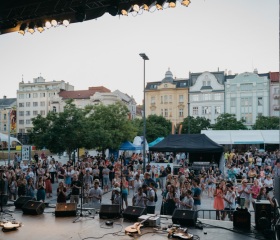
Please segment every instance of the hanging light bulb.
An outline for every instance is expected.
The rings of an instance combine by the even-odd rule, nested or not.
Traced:
[[[169,0],[168,2],[168,6],[171,8],[175,8],[176,6],[176,0]]]
[[[65,27],[67,27],[70,23],[70,21],[66,19],[64,20],[62,21],[64,22],[62,22]]]
[[[17,32],[23,35],[24,37],[26,26],[27,28],[27,24],[26,23],[22,23],[20,27],[20,30]]]
[[[149,6],[146,4],[145,4],[142,6],[143,10],[148,11],[149,11]]]
[[[181,5],[188,7],[191,2],[190,0],[182,0]]]
[[[51,25],[50,21],[46,21],[45,23],[45,27],[48,29],[51,28],[52,25]]]
[[[35,32],[35,23],[34,22],[30,22],[28,26],[28,32],[32,34]]]
[[[163,5],[165,1],[166,0],[158,0],[156,4],[157,11],[158,10],[163,10]]]
[[[36,26],[37,32],[38,30],[41,34],[44,30],[43,24],[40,20],[39,22],[37,22]]]
[[[123,16],[128,16],[128,11],[124,9],[123,10],[122,8],[121,13]]]
[[[54,27],[56,27],[58,24],[58,22],[54,19],[51,21],[51,25]]]
[[[140,8],[138,4],[134,4],[133,7],[132,7],[134,11],[138,13],[140,10]]]

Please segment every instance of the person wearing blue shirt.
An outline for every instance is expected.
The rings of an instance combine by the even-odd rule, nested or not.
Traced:
[[[196,178],[192,180],[193,185],[192,189],[194,202],[193,209],[194,211],[198,211],[200,209],[201,203],[201,189],[199,187],[199,181],[200,183],[199,179]]]

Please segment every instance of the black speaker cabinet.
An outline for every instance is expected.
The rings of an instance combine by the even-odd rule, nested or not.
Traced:
[[[63,217],[72,216],[76,216],[77,212],[77,207],[76,203],[58,203],[56,204],[55,215],[57,217]]]
[[[235,212],[234,210],[233,217],[233,224],[234,228],[250,230],[251,228],[251,215],[246,207],[245,209],[238,208],[237,207]]]
[[[0,205],[4,206],[7,205],[8,199],[8,195],[4,194],[0,194]]]
[[[109,219],[120,218],[121,214],[121,210],[120,205],[116,204],[107,204],[109,205],[102,204],[100,208],[99,214],[99,218],[102,219]]]
[[[45,208],[45,204],[43,202],[30,200],[31,201],[26,202],[22,207],[22,210],[24,214],[33,215],[39,215],[43,213]]]
[[[123,214],[123,218],[130,221],[137,222],[138,218],[143,215],[146,215],[147,213],[146,207],[133,206],[129,206],[124,210]]]
[[[25,203],[31,200],[33,200],[33,198],[31,197],[26,196],[22,196],[18,198],[14,203],[15,207],[19,209],[21,209]]]
[[[195,226],[195,225],[197,221],[197,211],[189,210],[175,209],[172,216],[172,220],[173,224],[180,224],[182,226]]]
[[[256,229],[259,230],[266,230],[271,228],[271,227],[272,208],[270,202],[267,200],[260,200],[255,202],[255,221]]]

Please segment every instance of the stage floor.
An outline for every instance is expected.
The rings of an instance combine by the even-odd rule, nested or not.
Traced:
[[[77,222],[73,223],[76,217],[55,217],[54,212],[56,208],[46,208],[43,214],[39,215],[24,215],[21,210],[18,210],[13,207],[6,207],[6,209],[11,211],[13,219],[22,223],[22,226],[15,231],[7,232],[0,231],[0,240],[27,240],[25,239],[36,240],[66,240],[99,239],[117,239],[121,240],[132,239],[149,239],[153,238],[153,240],[167,239],[168,233],[161,228],[166,228],[172,224],[171,216],[161,216],[160,221],[161,219],[160,231],[150,227],[141,228],[141,236],[137,235],[131,236],[126,235],[124,229],[128,226],[133,225],[133,222],[124,221],[122,218],[114,220],[113,226],[107,226],[105,223],[107,219],[99,219],[99,215],[94,213],[88,215],[88,211],[83,211],[83,215],[94,216],[94,218],[84,217],[80,217]],[[202,223],[203,229],[199,229],[194,227],[189,227],[188,232],[194,235],[194,240],[198,239],[233,240],[240,239],[244,240],[258,237],[258,239],[268,239],[270,238],[265,238],[259,233],[252,229],[250,232],[245,232],[233,229],[233,223],[228,221],[222,221],[199,219]],[[0,217],[10,221],[10,217],[6,215]]]

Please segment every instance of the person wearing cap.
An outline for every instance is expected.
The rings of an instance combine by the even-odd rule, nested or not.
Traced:
[[[248,209],[249,209],[250,205],[250,196],[251,192],[250,187],[246,184],[248,184],[248,180],[247,179],[243,179],[241,183],[242,184],[239,188],[238,191],[238,195],[239,193],[240,198],[244,198],[245,200],[244,207]]]
[[[102,200],[102,196],[103,192],[101,188],[99,186],[99,181],[100,180],[96,179],[94,180],[94,184],[93,188],[90,189],[88,194],[90,199],[91,199],[92,203],[96,205],[97,204],[99,205],[100,204]]]

